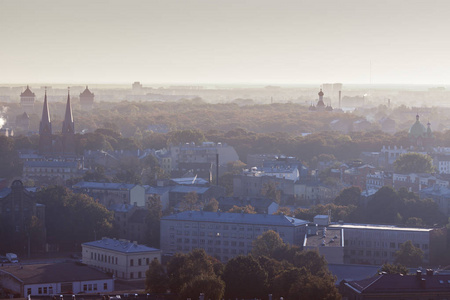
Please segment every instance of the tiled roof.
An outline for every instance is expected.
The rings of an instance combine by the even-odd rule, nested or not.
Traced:
[[[119,240],[115,239],[107,238],[103,238],[103,239],[91,242],[84,243],[81,245],[86,245],[108,250],[111,250],[123,253],[134,253],[149,252],[160,251],[159,249],[148,247],[144,245],[135,244],[128,241]]]
[[[86,182],[82,181],[72,186],[74,187],[72,188],[86,188],[93,189],[114,190],[129,190],[136,186],[135,184],[115,183],[111,183],[91,182]]]
[[[93,268],[86,266],[73,263],[57,263],[55,264],[49,264],[11,265],[0,267],[0,271],[8,272],[21,280],[26,284],[69,282],[99,280],[110,279],[111,276]]]
[[[206,212],[202,211],[186,211],[160,218],[163,220],[177,220],[190,221],[224,223],[247,224],[277,226],[298,226],[305,225],[309,222],[284,215],[253,214],[237,213]]]

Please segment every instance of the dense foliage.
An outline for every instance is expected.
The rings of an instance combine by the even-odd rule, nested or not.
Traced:
[[[57,244],[62,248],[72,249],[84,242],[91,241],[104,236],[111,236],[112,232],[112,225],[113,217],[112,212],[108,211],[104,206],[98,203],[88,196],[84,194],[77,194],[68,189],[61,186],[51,186],[42,190],[37,193],[37,202],[45,205],[47,240],[48,244]]]

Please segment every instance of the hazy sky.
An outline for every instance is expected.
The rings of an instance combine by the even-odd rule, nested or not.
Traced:
[[[110,0],[106,1],[84,0],[71,1],[55,0],[42,1],[0,0],[0,83],[131,83],[140,80],[143,84],[160,83],[242,83],[303,84],[329,82],[358,83],[369,83],[372,68],[372,83],[450,84],[450,1],[410,0],[401,1],[363,0],[350,1],[328,0],[291,1],[275,0],[230,0],[126,1]]]

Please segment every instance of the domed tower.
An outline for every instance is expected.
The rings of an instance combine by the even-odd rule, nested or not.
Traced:
[[[323,99],[323,98],[324,93],[323,92],[321,88],[319,94],[318,92],[319,98],[316,108],[318,109],[316,110],[324,110],[326,106],[325,105]]]
[[[81,93],[80,94],[80,104],[82,109],[85,110],[91,110],[93,106],[94,100],[94,93],[91,92],[88,88],[88,86],[86,86],[86,89]]]
[[[413,147],[418,147],[427,148],[432,146],[433,140],[433,135],[431,129],[431,124],[429,123],[427,124],[429,128],[427,128],[421,123],[419,119],[419,115],[416,115],[416,121],[411,127],[409,131],[408,136],[410,140]]]
[[[33,93],[30,89],[28,85],[24,92],[21,93],[20,98],[20,102],[21,106],[25,112],[29,114],[32,113],[33,113],[34,109],[35,99],[35,93]]]

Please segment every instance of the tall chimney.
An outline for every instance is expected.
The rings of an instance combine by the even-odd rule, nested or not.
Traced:
[[[339,91],[339,108],[341,108],[341,91]]]
[[[216,184],[218,187],[219,183],[219,155],[217,152],[216,157]]]

